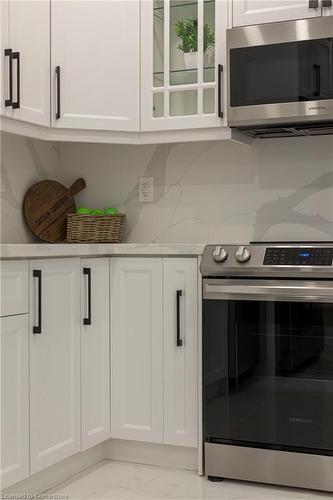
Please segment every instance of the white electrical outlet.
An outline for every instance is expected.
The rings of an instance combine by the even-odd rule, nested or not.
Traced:
[[[139,180],[139,201],[142,202],[153,202],[153,177],[140,177]]]

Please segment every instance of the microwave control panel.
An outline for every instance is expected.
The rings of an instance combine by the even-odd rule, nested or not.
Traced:
[[[304,247],[294,248],[282,247],[270,247],[266,249],[263,265],[272,266],[332,266],[333,262],[333,248],[315,247],[317,248]]]

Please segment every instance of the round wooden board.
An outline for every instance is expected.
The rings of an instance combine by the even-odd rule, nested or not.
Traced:
[[[75,212],[76,208],[74,196],[87,186],[83,178],[78,178],[69,189],[57,181],[49,180],[44,180],[36,183],[26,193],[23,204],[23,209],[25,218],[29,226],[35,235],[42,240],[53,243],[62,241],[66,239],[66,226],[67,214]]]

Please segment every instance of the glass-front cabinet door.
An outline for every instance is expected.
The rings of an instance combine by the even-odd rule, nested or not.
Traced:
[[[226,33],[228,17],[228,0],[143,0],[142,5],[142,130],[154,130],[179,129],[226,126],[226,70],[225,66],[226,54]]]

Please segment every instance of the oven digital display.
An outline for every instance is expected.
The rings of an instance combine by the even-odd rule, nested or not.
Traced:
[[[298,248],[272,247],[266,249],[264,261],[264,265],[277,266],[285,265],[300,266],[332,266],[333,262],[333,248]]]

